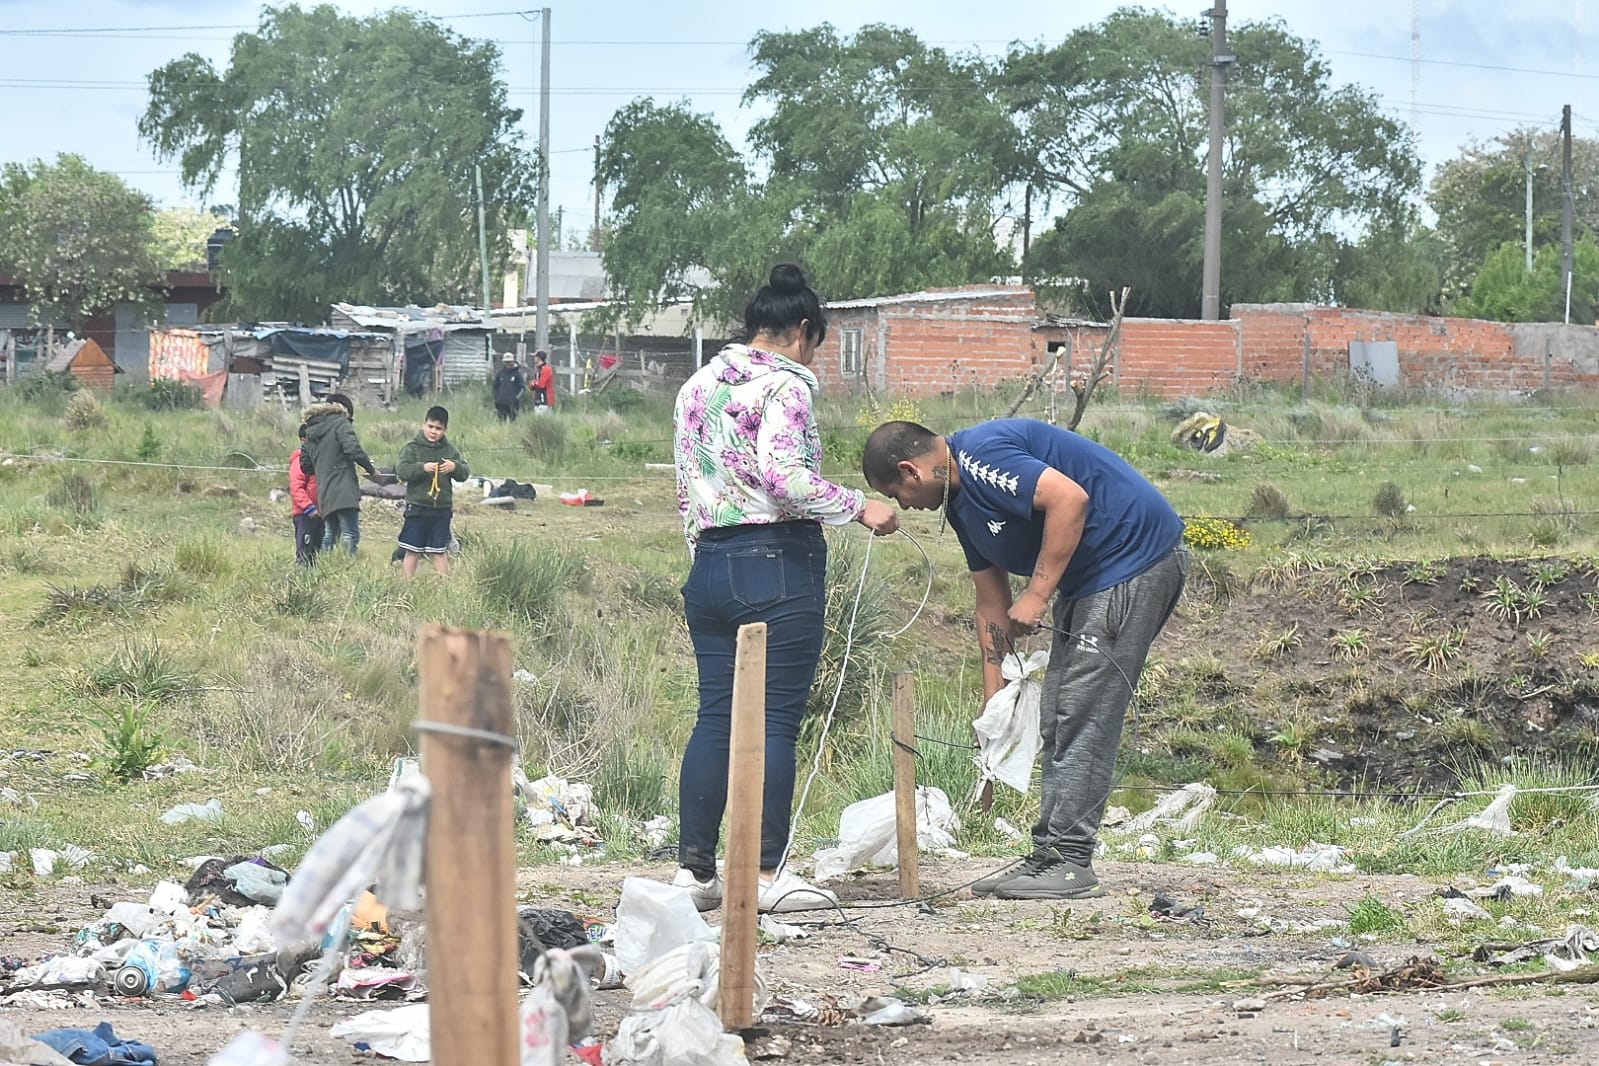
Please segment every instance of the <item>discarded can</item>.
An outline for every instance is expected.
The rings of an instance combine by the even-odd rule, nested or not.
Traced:
[[[158,981],[159,963],[157,946],[149,941],[142,941],[135,944],[125,957],[122,964],[113,975],[113,986],[119,994],[130,997],[145,996],[155,989]]]
[[[141,965],[130,963],[122,966],[116,970],[113,979],[115,991],[121,995],[129,997],[142,997],[148,992],[153,979],[151,972]]]

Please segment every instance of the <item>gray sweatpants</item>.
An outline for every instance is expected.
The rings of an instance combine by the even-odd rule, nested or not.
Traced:
[[[1043,688],[1041,708],[1042,760],[1041,815],[1032,832],[1036,850],[1053,850],[1066,860],[1085,867],[1091,862],[1100,821],[1109,795],[1125,714],[1153,641],[1175,608],[1184,587],[1191,559],[1186,545],[1180,543],[1171,553],[1140,575],[1104,591],[1074,599],[1057,599],[1054,614],[1055,633]]]

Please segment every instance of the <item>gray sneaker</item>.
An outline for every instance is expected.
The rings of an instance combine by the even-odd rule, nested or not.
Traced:
[[[1104,890],[1091,868],[1077,865],[1066,860],[1035,855],[1021,873],[1001,883],[993,892],[998,898],[1017,900],[1050,900],[1096,898],[1104,895]]]
[[[970,887],[973,895],[981,897],[994,895],[999,885],[1026,874],[1033,873],[1057,861],[1057,856],[1036,852],[1011,862],[999,870],[973,883]]]

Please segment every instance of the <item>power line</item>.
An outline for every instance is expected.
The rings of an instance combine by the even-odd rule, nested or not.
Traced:
[[[1599,75],[1574,73],[1570,71],[1562,71],[1463,61],[1424,58],[1418,61],[1424,64],[1511,73],[1522,73],[1563,78],[1596,79]],[[1368,52],[1327,49],[1324,54],[1348,56],[1407,63],[1412,63],[1411,57]]]

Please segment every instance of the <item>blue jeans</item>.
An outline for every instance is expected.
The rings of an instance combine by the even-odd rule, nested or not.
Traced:
[[[824,641],[826,544],[818,523],[802,521],[762,526],[727,527],[702,533],[683,594],[687,621],[697,661],[700,698],[697,721],[684,754],[680,778],[680,864],[704,878],[714,871],[718,838],[727,801],[732,692],[738,628],[747,623],[767,622],[766,743],[761,869],[775,869],[788,845],[796,768],[796,745]]]
[[[359,507],[328,512],[323,515],[324,531],[322,542],[322,551],[330,551],[342,538],[350,555],[355,554],[360,540]]]

